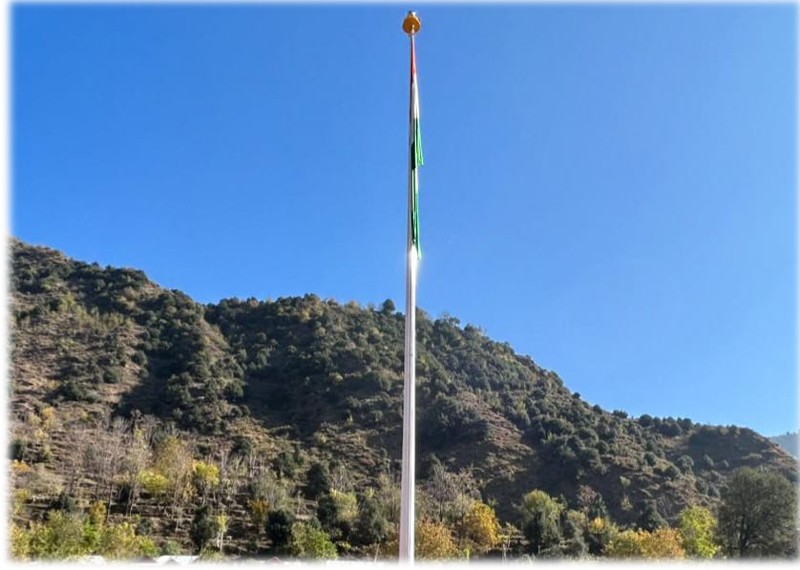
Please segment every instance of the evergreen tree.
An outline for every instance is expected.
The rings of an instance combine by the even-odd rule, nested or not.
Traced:
[[[735,471],[722,495],[722,504],[719,511],[719,538],[727,555],[737,557],[760,557],[787,556],[796,551],[796,491],[793,485],[781,475],[747,468],[742,468]]]
[[[331,487],[330,474],[327,464],[319,462],[315,462],[310,467],[307,473],[307,479],[306,496],[310,499],[314,500],[330,491]]]
[[[190,529],[190,537],[198,552],[201,552],[210,541],[217,535],[218,529],[217,521],[212,517],[210,506],[206,505],[197,509],[193,518]]]
[[[285,550],[289,544],[292,536],[292,526],[294,522],[294,518],[292,514],[285,510],[275,510],[268,513],[266,525],[266,532],[272,543],[273,549],[280,551]]]
[[[383,542],[387,538],[388,528],[388,523],[381,513],[379,504],[373,497],[361,494],[359,497],[359,514],[355,524],[353,535],[354,543],[364,546]]]

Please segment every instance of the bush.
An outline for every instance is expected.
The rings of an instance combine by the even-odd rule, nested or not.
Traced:
[[[78,511],[77,503],[75,499],[71,496],[62,491],[55,499],[50,502],[49,509],[54,510],[63,511],[67,513],[74,513]]]
[[[62,511],[50,511],[45,523],[32,523],[29,532],[28,553],[33,559],[62,560],[89,554],[89,551],[84,544],[84,529],[82,517],[78,515],[66,513]]]
[[[676,462],[676,465],[684,472],[691,472],[694,465],[694,462],[690,456],[686,455],[682,455]]]
[[[102,379],[104,383],[119,383],[122,379],[122,375],[120,371],[116,369],[105,369],[102,374]]]
[[[302,522],[292,524],[291,533],[290,550],[291,554],[300,558],[309,559],[337,559],[337,554],[336,548],[326,533],[321,529],[315,527],[310,524]]]
[[[74,380],[66,380],[61,386],[59,393],[66,401],[87,402],[92,403],[98,401],[98,397],[93,393],[89,391],[85,385]]]

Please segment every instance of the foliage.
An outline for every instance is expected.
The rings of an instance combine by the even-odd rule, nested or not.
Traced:
[[[216,537],[219,527],[217,520],[212,515],[210,507],[206,505],[201,507],[196,511],[191,524],[190,531],[190,537],[198,552],[202,551],[208,543]]]
[[[607,518],[597,517],[588,521],[585,534],[588,550],[591,555],[600,555],[606,547],[619,531],[614,522]]]
[[[651,531],[667,526],[667,522],[659,512],[657,507],[655,501],[649,500],[644,503],[638,519],[638,526],[644,530]]]
[[[451,532],[444,524],[432,521],[424,520],[416,523],[415,534],[415,556],[420,559],[444,559],[454,557],[457,553],[457,548],[452,536]]]
[[[154,454],[154,464],[156,472],[162,474],[168,481],[167,491],[171,498],[173,504],[178,504],[188,499],[192,492],[191,484],[193,461],[192,454],[187,444],[175,435],[168,435],[156,446]]]
[[[152,496],[160,497],[165,495],[169,489],[169,481],[166,476],[153,470],[147,469],[140,472],[137,479],[143,490],[147,493]]]
[[[626,530],[619,533],[609,543],[604,552],[608,556],[613,558],[676,559],[681,559],[685,557],[685,552],[682,547],[680,536],[674,529],[660,528],[652,532],[645,530]]]
[[[588,521],[586,515],[580,511],[570,509],[562,512],[561,519],[561,524],[563,539],[560,548],[563,555],[574,558],[582,558],[588,551],[588,545],[586,540],[586,536],[588,527]]]
[[[425,515],[433,520],[456,526],[462,525],[465,517],[474,502],[480,495],[478,484],[469,469],[463,469],[457,472],[448,471],[439,461],[433,461],[430,474],[423,486],[421,496],[422,510]]]
[[[362,546],[381,543],[387,539],[389,527],[388,522],[382,513],[377,499],[370,494],[360,494],[358,497],[358,516],[354,526],[352,538],[354,543]]]
[[[249,513],[261,534],[269,525],[269,511],[297,512],[305,520],[320,506],[296,498],[297,487],[311,500],[334,506],[331,531],[340,533],[337,545],[344,553],[348,540],[363,552],[390,539],[399,516],[398,456],[402,407],[403,319],[390,302],[377,310],[310,295],[273,300],[229,299],[203,306],[181,293],[160,288],[141,272],[79,263],[47,248],[35,248],[15,241],[12,248],[12,388],[13,521],[26,537],[43,504],[76,510],[98,499],[108,507],[113,522],[143,514],[138,532],[152,532],[159,544],[175,539],[188,544],[188,520],[183,511],[208,504],[214,513],[231,513],[231,533],[239,551],[256,553],[264,541],[233,513]],[[446,315],[434,320],[422,311],[418,312],[418,392],[421,468],[418,516],[446,525],[458,549],[477,550],[465,530],[474,500],[493,506],[500,521],[516,521],[515,505],[533,484],[562,506],[556,525],[544,517],[527,527],[552,530],[537,556],[599,554],[616,531],[616,525],[661,528],[685,505],[695,502],[717,509],[733,468],[757,462],[796,482],[797,466],[762,437],[745,428],[700,426],[682,418],[628,418],[624,412],[609,413],[566,389],[559,376],[486,336],[479,328]],[[97,549],[103,531],[98,518],[83,522],[86,549]],[[110,411],[130,419],[129,428],[112,435],[101,420]],[[517,537],[500,544],[505,553],[524,548]],[[275,550],[288,547],[288,542],[267,535]],[[348,494],[348,506],[336,501],[331,491]],[[83,400],[64,402],[64,389]],[[74,454],[63,442],[76,442]],[[767,552],[758,544],[751,555]]]
[[[192,479],[194,484],[200,493],[204,494],[209,490],[218,486],[220,482],[219,473],[219,469],[216,465],[207,463],[202,461],[192,461]]]
[[[331,487],[330,474],[327,464],[319,462],[315,462],[310,467],[307,473],[307,477],[306,494],[309,499],[317,499],[319,496],[329,492]]]
[[[322,530],[310,524],[302,522],[297,522],[292,525],[291,530],[290,550],[291,554],[300,558],[309,559],[337,559],[337,554],[336,548],[326,533]]]
[[[30,552],[29,542],[30,540],[30,535],[17,525],[13,523],[9,527],[9,553],[12,560],[22,561],[27,560]]]
[[[251,499],[248,503],[251,521],[255,526],[260,527],[266,523],[269,505],[265,499]]]
[[[137,535],[135,525],[130,522],[122,522],[122,523],[104,526],[101,533],[98,547],[96,553],[109,560],[129,560],[141,556],[153,557],[158,555],[158,550],[150,538]]]
[[[715,534],[717,526],[717,522],[712,513],[706,508],[695,505],[686,508],[680,513],[678,530],[681,537],[681,543],[688,556],[692,557],[710,559],[721,549],[715,542]]]
[[[355,494],[331,490],[330,493],[322,495],[318,500],[317,516],[323,528],[334,540],[345,539],[349,537],[352,527],[358,515],[357,498]]]
[[[50,511],[45,522],[33,522],[27,531],[12,525],[12,556],[23,559],[66,560],[91,554],[101,555],[110,560],[127,560],[142,556],[156,556],[157,549],[151,539],[137,534],[135,526],[132,522],[126,521],[115,524],[101,524],[77,513],[67,513],[60,511]]]
[[[49,560],[63,560],[88,554],[89,551],[84,543],[84,529],[82,517],[76,514],[59,511],[49,511],[46,522],[42,523],[31,523],[29,534],[27,553],[31,558]]]
[[[500,524],[493,509],[488,505],[479,501],[473,501],[471,506],[464,519],[463,526],[466,537],[470,546],[470,550],[475,552],[482,553],[492,549],[499,543]]]
[[[294,516],[289,512],[284,510],[269,511],[266,524],[266,532],[272,543],[273,548],[279,551],[287,547],[292,536],[292,526],[294,522]]]
[[[540,551],[557,545],[561,539],[559,519],[564,506],[541,490],[534,490],[524,496],[522,505],[520,509],[521,519],[521,529],[529,543],[530,551],[534,554],[539,554]]]
[[[719,538],[726,555],[737,557],[784,556],[790,553],[794,545],[796,517],[795,513],[796,499],[796,491],[793,485],[783,477],[778,474],[746,468],[741,468],[734,473],[722,495],[722,504],[719,511]]]

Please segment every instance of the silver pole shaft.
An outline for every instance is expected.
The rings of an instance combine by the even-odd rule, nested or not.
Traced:
[[[409,144],[408,208],[407,225],[407,256],[405,342],[403,432],[401,491],[401,516],[399,540],[399,561],[413,564],[415,537],[414,529],[415,515],[415,364],[416,358],[415,325],[417,253],[414,248],[412,237],[412,227],[413,193],[417,183],[417,170],[412,168],[413,160],[411,156],[412,146]],[[414,135],[411,117],[409,123],[409,143]],[[410,37],[412,54],[414,47],[413,33]],[[413,109],[413,91],[410,103]]]

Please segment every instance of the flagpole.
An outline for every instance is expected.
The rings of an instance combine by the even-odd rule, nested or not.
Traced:
[[[416,278],[418,258],[417,246],[414,242],[414,227],[415,191],[418,186],[418,170],[413,167],[415,147],[409,144],[408,203],[407,226],[407,253],[405,337],[403,433],[401,491],[401,517],[399,533],[399,560],[403,563],[413,564],[415,537],[414,529],[415,515],[415,373],[416,351],[415,333],[416,293]],[[409,35],[411,54],[411,79],[409,123],[409,142],[415,137],[413,117],[415,107],[414,76],[415,72],[414,35],[420,30],[420,21],[413,12],[409,12],[403,23],[403,30]]]

